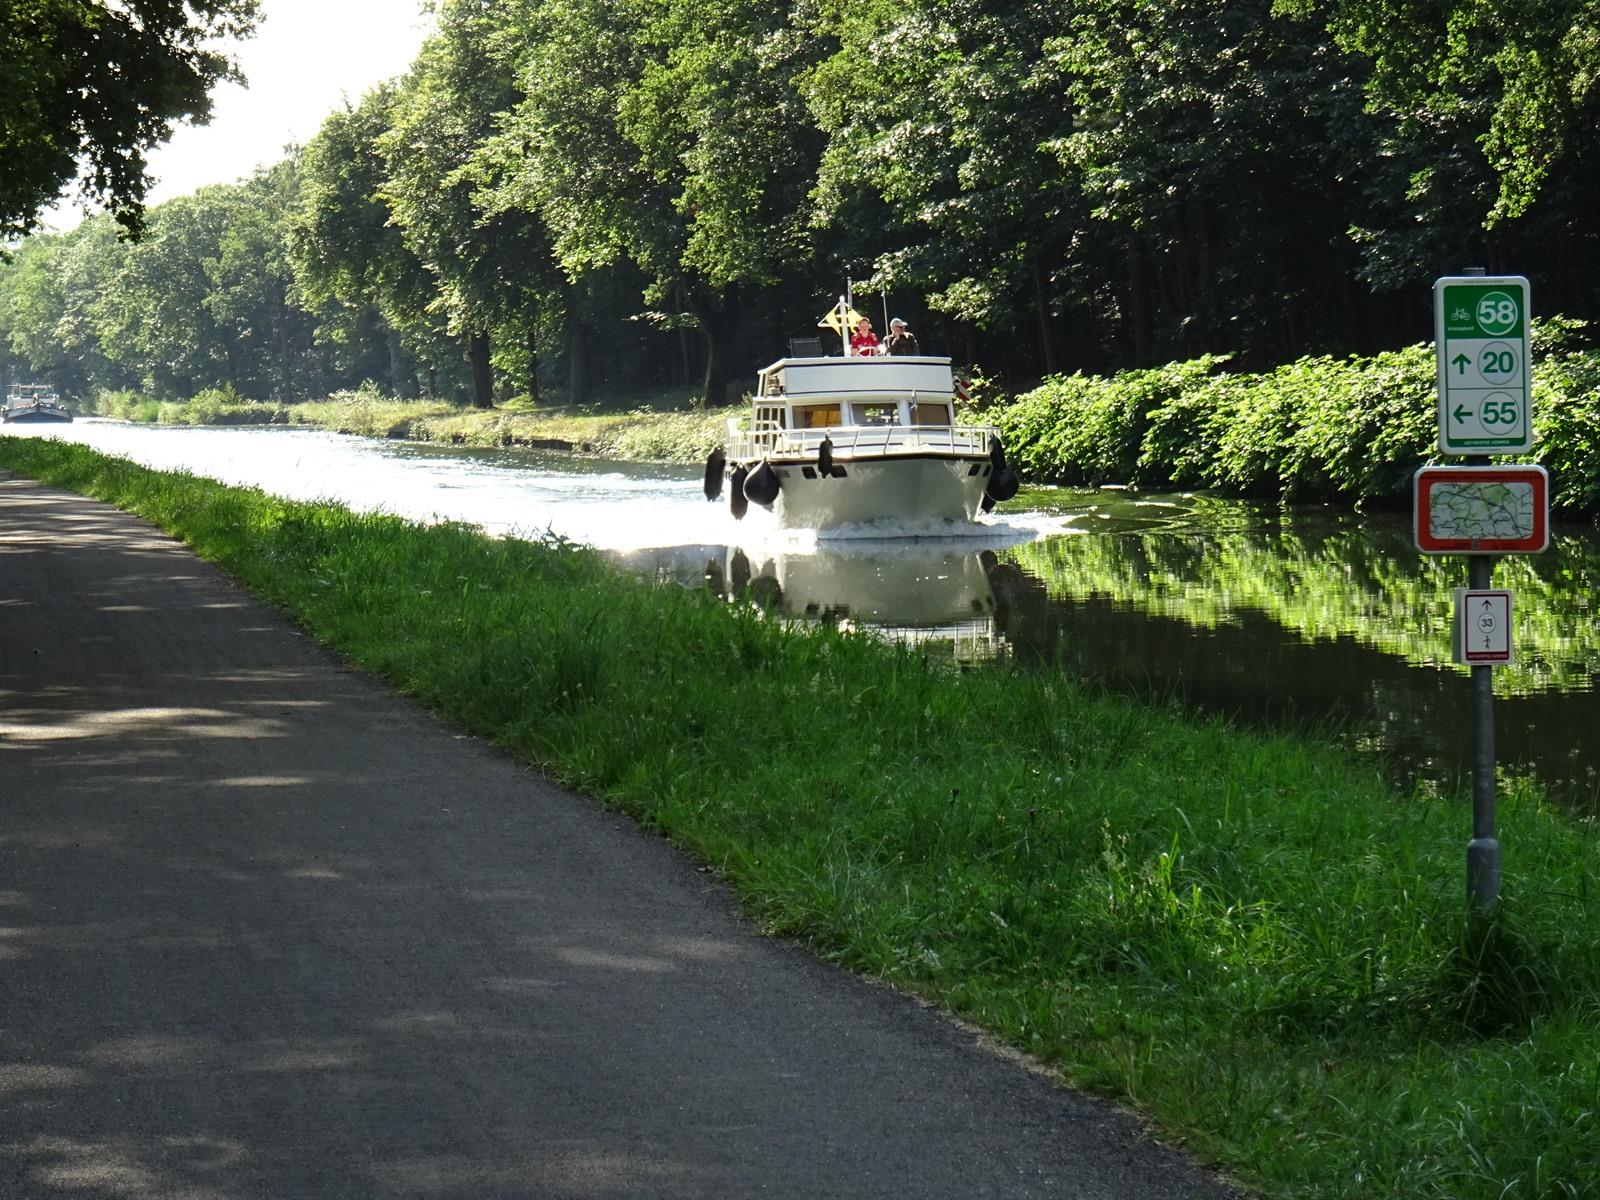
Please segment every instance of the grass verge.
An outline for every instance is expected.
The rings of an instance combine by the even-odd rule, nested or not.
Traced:
[[[571,544],[489,540],[461,527],[424,527],[146,469],[63,443],[0,438],[0,465],[142,513],[288,611],[343,655],[570,784],[627,810],[723,871],[768,930],[803,939],[822,955],[935,1000],[1061,1071],[1068,1080],[1129,1102],[1261,1194],[1304,1197],[1566,1197],[1587,1194],[1600,1174],[1600,954],[1594,833],[1516,789],[1501,804],[1507,875],[1500,920],[1482,936],[1467,936],[1461,917],[1467,814],[1458,799],[1394,795],[1372,768],[1310,739],[1256,734],[1084,690],[1060,678],[1005,669],[960,674],[906,649],[827,629],[799,629],[700,595],[627,577]]]

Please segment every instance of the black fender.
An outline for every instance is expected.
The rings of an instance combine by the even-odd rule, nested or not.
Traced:
[[[763,506],[770,506],[776,499],[779,493],[779,481],[776,471],[764,460],[748,477],[744,483],[744,493],[750,501]]]
[[[1009,466],[1002,466],[993,471],[985,487],[985,497],[995,502],[1003,502],[1012,499],[1019,489],[1020,481],[1015,470]]]
[[[748,510],[748,502],[744,490],[744,485],[748,472],[746,467],[740,465],[735,467],[729,479],[730,489],[730,509],[733,516],[736,520],[742,520]]]
[[[724,450],[718,446],[710,454],[706,462],[704,480],[704,493],[708,502],[716,501],[722,493],[724,481],[726,460]]]
[[[989,441],[989,455],[993,471],[998,472],[1006,467],[1006,458],[1002,442],[998,435],[992,434]]]
[[[819,448],[817,463],[817,469],[821,478],[830,478],[833,470],[833,445],[830,438],[825,435]]]

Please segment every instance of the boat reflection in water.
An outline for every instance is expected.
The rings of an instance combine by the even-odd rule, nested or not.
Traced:
[[[691,586],[702,586],[730,601],[747,600],[794,618],[849,629],[863,629],[890,640],[943,653],[965,663],[996,659],[1003,651],[989,574],[996,562],[993,550],[974,550],[970,541],[944,543],[885,539],[818,543],[814,548],[711,546],[681,546],[621,553],[614,556],[631,570]]]

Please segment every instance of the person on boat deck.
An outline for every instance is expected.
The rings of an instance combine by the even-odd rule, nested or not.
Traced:
[[[850,347],[852,356],[872,356],[880,353],[880,343],[872,328],[870,320],[863,316],[856,324],[850,338]]]
[[[896,317],[890,321],[890,334],[883,348],[883,352],[890,355],[920,355],[920,349],[917,339],[910,331],[903,319]]]

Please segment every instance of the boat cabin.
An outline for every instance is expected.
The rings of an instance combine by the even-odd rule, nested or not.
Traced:
[[[853,427],[896,426],[951,427],[954,423],[954,389],[950,358],[907,356],[903,357],[815,357],[783,358],[758,373],[754,418],[757,428],[802,430]]]

